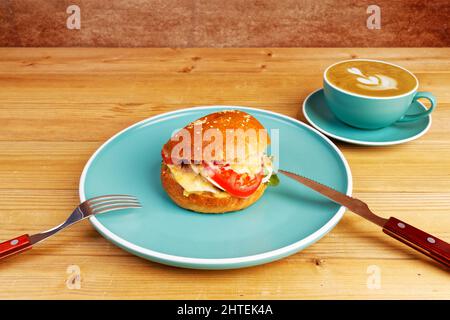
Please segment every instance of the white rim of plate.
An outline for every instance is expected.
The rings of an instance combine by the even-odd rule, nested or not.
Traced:
[[[313,121],[312,121],[306,111],[306,102],[310,99],[312,95],[324,89],[323,88],[319,88],[308,95],[305,99],[303,103],[302,110],[303,108],[303,113],[307,121],[316,129],[322,133],[330,137],[341,141],[358,145],[373,146],[384,146],[395,145],[405,143],[416,139],[422,136],[428,131],[431,126],[432,118],[431,114],[428,115],[429,119],[429,122],[426,128],[417,134],[408,138],[404,139],[384,142],[376,142],[361,140],[356,140],[343,137],[336,135],[325,130]],[[421,105],[426,109],[422,102],[416,101]]]
[[[346,209],[342,205],[329,221],[319,229],[308,236],[290,245],[277,249],[262,253],[248,256],[229,258],[196,258],[186,257],[168,254],[148,249],[134,244],[125,240],[112,232],[100,223],[100,221],[94,216],[89,218],[92,224],[105,236],[111,240],[132,251],[142,255],[156,258],[164,261],[178,263],[183,263],[195,265],[235,265],[245,263],[249,263],[284,255],[289,253],[319,239],[334,227],[342,217]],[[343,154],[331,140],[317,130],[306,124],[296,119],[274,112],[262,109],[248,107],[221,105],[215,105],[213,106],[202,106],[185,108],[157,115],[140,121],[122,130],[114,135],[105,142],[95,151],[86,164],[81,175],[79,189],[80,199],[82,202],[86,200],[84,186],[87,173],[93,161],[97,156],[110,142],[123,133],[147,122],[179,113],[187,111],[198,110],[207,110],[220,108],[224,109],[228,108],[246,110],[264,113],[282,118],[296,123],[315,133],[331,146],[336,152],[343,163],[347,176],[347,187],[346,194],[351,196],[352,190],[352,175],[348,163]]]

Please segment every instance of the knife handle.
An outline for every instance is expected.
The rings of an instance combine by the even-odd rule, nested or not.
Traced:
[[[450,244],[442,240],[393,217],[390,217],[383,227],[383,232],[435,260],[448,267],[450,267]]]
[[[18,237],[0,243],[0,259],[2,259],[13,255],[24,251],[32,248],[32,244],[31,244],[29,234],[25,234]]]

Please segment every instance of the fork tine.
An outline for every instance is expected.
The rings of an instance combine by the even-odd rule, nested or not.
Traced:
[[[104,205],[115,204],[135,204],[139,205],[141,203],[136,199],[137,200],[131,199],[112,199],[110,200],[105,200],[99,201],[93,204],[89,204],[89,206],[93,209]]]
[[[89,205],[90,209],[95,212],[111,207],[120,206],[141,206],[140,202],[136,200],[137,201],[131,200],[117,200],[113,201],[106,201],[98,203],[94,205]]]
[[[87,200],[93,200],[105,198],[112,198],[119,197],[132,198],[136,198],[136,197],[132,195],[122,194],[107,194],[109,195],[105,195],[94,197]]]
[[[142,208],[137,198],[129,195],[106,195],[89,199],[78,205],[64,222],[53,228],[47,230],[43,232],[30,235],[27,234],[5,242],[0,243],[0,247],[3,246],[0,250],[4,249],[0,254],[0,258],[24,251],[24,250],[29,248],[68,227],[93,215],[116,210],[136,208]]]
[[[136,199],[136,197],[128,194],[110,194],[106,195],[95,197],[88,199],[88,201],[91,201],[100,199],[117,198],[131,198]]]
[[[135,196],[119,194],[114,194],[116,195],[108,195],[100,196],[88,199],[88,200],[85,201],[90,204],[93,204],[103,200],[114,199],[130,199],[137,200],[137,198]]]
[[[142,208],[142,206],[133,204],[134,205],[119,205],[107,206],[95,209],[94,210],[94,214],[100,214],[112,211],[124,209],[135,208]]]

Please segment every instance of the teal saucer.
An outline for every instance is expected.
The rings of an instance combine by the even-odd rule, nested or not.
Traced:
[[[279,166],[315,179],[349,195],[353,186],[350,169],[342,153],[330,140],[313,128],[295,119],[268,111],[242,107],[222,106],[183,109],[159,115],[142,121],[125,129],[107,141],[95,152],[86,165],[80,180],[80,201],[96,196],[108,194],[132,194],[139,198],[143,208],[117,211],[91,217],[90,221],[105,238],[128,252],[149,260],[178,267],[205,269],[226,269],[252,266],[280,259],[297,252],[316,242],[334,227],[344,214],[345,208],[329,200],[289,178],[281,176],[278,187],[268,187],[261,199],[245,210],[223,214],[201,214],[183,209],[174,204],[162,188],[160,180],[161,149],[175,129],[184,127],[187,123],[211,113],[226,109],[241,109],[251,114],[273,133],[271,146],[278,151]]]
[[[303,112],[308,122],[318,130],[328,136],[338,140],[350,143],[369,146],[380,146],[400,144],[416,139],[425,134],[431,126],[431,115],[422,119],[412,122],[396,123],[388,127],[376,130],[368,130],[360,129],[347,125],[336,118],[331,112],[325,102],[323,89],[319,89],[310,94],[305,100],[303,104]],[[407,114],[414,114],[426,109],[419,101],[410,107]]]

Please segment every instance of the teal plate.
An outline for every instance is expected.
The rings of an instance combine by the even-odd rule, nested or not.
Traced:
[[[315,128],[328,136],[338,140],[350,143],[369,146],[382,146],[400,144],[419,138],[427,132],[431,125],[431,115],[413,122],[396,123],[388,127],[376,130],[369,130],[359,129],[348,125],[342,122],[333,115],[326,104],[322,88],[310,94],[305,100],[303,104],[303,112],[308,122]],[[419,102],[413,103],[406,114],[413,114],[421,112],[427,109]]]
[[[280,176],[280,186],[268,188],[261,199],[245,210],[223,214],[201,214],[185,210],[175,205],[166,194],[160,183],[160,151],[175,129],[184,127],[188,123],[207,114],[227,109],[240,109],[253,115],[268,129],[279,129],[279,151],[280,167],[313,178],[347,194],[351,193],[352,183],[350,170],[344,156],[330,140],[309,126],[292,118],[264,110],[240,107],[216,106],[185,109],[159,115],[140,122],[120,132],[103,144],[94,154],[84,168],[80,182],[80,201],[96,196],[108,194],[131,194],[137,196],[143,205],[142,209],[131,209],[107,213],[90,219],[95,228],[106,238],[118,246],[138,256],[160,263],[181,267],[203,269],[226,269],[252,266],[280,259],[303,249],[318,240],[333,228],[343,215],[345,209],[288,178]]]

